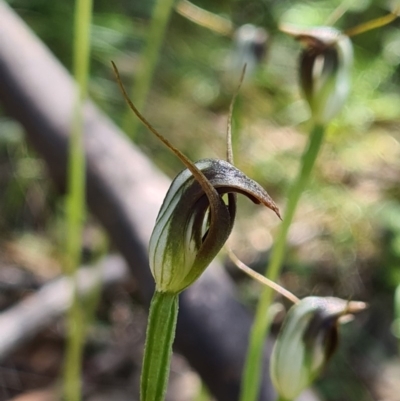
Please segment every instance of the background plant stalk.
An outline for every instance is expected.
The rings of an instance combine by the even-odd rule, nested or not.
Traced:
[[[142,111],[149,91],[161,46],[165,36],[165,32],[174,2],[174,0],[158,0],[154,7],[144,50],[141,58],[141,62],[139,70],[134,77],[134,83],[131,92],[131,97],[139,110]],[[139,125],[139,120],[132,117],[130,109],[128,107],[123,120],[123,131],[133,140],[135,139],[137,130]]]
[[[272,250],[271,258],[266,271],[266,277],[273,281],[277,281],[281,270],[286,248],[287,236],[300,198],[308,182],[320,148],[322,143],[325,130],[325,126],[315,124],[310,134],[308,143],[301,160],[301,169],[296,180],[289,191],[287,205],[279,231]],[[255,319],[250,336],[249,348],[245,365],[242,384],[241,397],[241,401],[256,401],[258,394],[261,381],[261,367],[264,341],[270,327],[271,322],[268,317],[268,310],[273,300],[274,291],[272,288],[266,287],[262,293],[257,307]]]
[[[77,85],[76,97],[70,137],[68,168],[68,191],[66,203],[66,228],[65,273],[75,277],[75,273],[81,262],[81,248],[84,217],[86,212],[85,202],[86,174],[85,152],[83,142],[83,108],[87,95],[90,53],[90,29],[92,13],[92,0],[77,0],[75,7],[74,36],[74,74]],[[65,401],[81,401],[81,363],[85,330],[84,309],[79,298],[76,280],[75,282],[72,304],[67,315],[67,339],[65,363],[64,368],[63,393]]]

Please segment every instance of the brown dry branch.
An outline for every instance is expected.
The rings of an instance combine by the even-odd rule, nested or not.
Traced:
[[[66,277],[61,277],[44,285],[41,289],[25,298],[14,306],[8,309],[0,314],[0,325],[1,329],[0,342],[0,362],[4,359],[21,344],[26,342],[48,326],[57,318],[64,314],[70,305],[72,299],[73,283],[73,279]],[[121,282],[128,277],[128,269],[124,260],[118,256],[109,256],[100,262],[97,266],[82,268],[78,271],[76,278],[80,295],[86,295],[96,288],[99,282],[103,286],[107,286],[117,282]]]

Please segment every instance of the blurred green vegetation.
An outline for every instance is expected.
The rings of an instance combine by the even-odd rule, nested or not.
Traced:
[[[331,125],[311,183],[303,197],[291,232],[288,256],[282,279],[283,285],[301,297],[307,295],[333,295],[367,301],[371,306],[369,312],[345,329],[341,349],[318,386],[327,400],[369,400],[379,398],[380,371],[397,356],[397,340],[392,332],[394,292],[400,281],[400,20],[388,26],[353,37],[355,60],[351,94],[344,109]],[[231,20],[236,26],[251,23],[264,27],[270,34],[267,57],[241,90],[236,109],[234,129],[237,165],[251,177],[259,181],[284,209],[286,190],[296,173],[309,124],[309,113],[297,85],[297,60],[301,49],[298,43],[278,31],[277,26],[282,22],[303,26],[323,25],[341,1],[197,0],[196,5]],[[232,41],[189,21],[176,12],[171,17],[144,112],[148,119],[176,145],[194,160],[206,157],[224,157],[227,110],[239,73],[230,71]],[[0,116],[0,228],[0,241],[22,243],[27,234],[35,233],[37,240],[47,239],[48,257],[55,257],[59,236],[61,205],[51,186],[43,163],[25,144],[22,127],[1,111]],[[121,124],[126,108],[113,76],[110,61],[115,60],[128,87],[138,67],[154,1],[99,1],[94,2],[90,96],[117,124]],[[67,68],[71,71],[73,2],[37,0],[8,0],[10,4]],[[246,262],[262,268],[278,222],[266,211],[242,201],[236,229],[232,236],[232,245]],[[359,0],[347,2],[348,9],[335,25],[340,30],[386,14],[392,5],[386,1]],[[140,128],[136,144],[171,178],[182,168],[180,162],[144,129]],[[242,298],[252,306],[259,290],[258,284],[247,282],[240,284]],[[91,241],[92,252],[104,246],[101,234]]]

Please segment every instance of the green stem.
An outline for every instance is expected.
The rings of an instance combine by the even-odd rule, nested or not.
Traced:
[[[156,291],[153,296],[150,307],[146,337],[146,341],[141,376],[141,401],[163,401],[165,396],[168,381],[172,351],[172,346],[175,335],[175,331],[178,312],[178,294],[162,293]]]
[[[243,124],[243,116],[245,115],[244,110],[242,98],[238,96],[235,101],[235,108],[233,114],[233,124],[235,129],[232,128],[232,151],[233,155],[240,154],[240,134],[242,130]]]
[[[270,261],[266,273],[267,278],[273,281],[277,281],[285,254],[286,248],[286,240],[289,229],[295,213],[298,202],[307,184],[317,156],[322,142],[325,129],[320,125],[315,125],[310,134],[307,147],[302,157],[301,169],[297,178],[289,191],[286,209],[279,232],[274,244]],[[268,287],[266,287],[261,296],[259,301],[253,326],[251,331],[249,347],[246,361],[244,371],[240,401],[255,401],[258,395],[261,378],[261,369],[264,341],[270,326],[270,321],[268,318],[268,310],[273,300],[274,290]]]
[[[80,263],[82,232],[85,213],[85,161],[83,141],[83,105],[87,95],[87,85],[89,73],[90,29],[92,10],[92,0],[77,0],[75,8],[74,35],[74,74],[77,84],[77,90],[70,137],[68,167],[68,191],[66,207],[66,231],[65,270],[68,275],[73,276]],[[81,397],[81,360],[84,336],[84,318],[75,283],[73,291],[73,300],[67,316],[67,340],[64,373],[64,400],[69,401],[79,401]]]
[[[398,340],[398,349],[400,352],[400,285],[399,283],[395,291],[394,298],[394,315],[395,321],[394,319],[396,334],[396,336]]]
[[[159,51],[165,35],[165,31],[173,5],[175,0],[157,0],[153,13],[146,42],[146,46],[141,58],[140,68],[135,78],[130,98],[140,112],[142,112],[151,83],[157,61]],[[139,120],[133,116],[129,107],[125,114],[122,126],[124,131],[134,140],[139,123]]]
[[[288,400],[284,398],[282,398],[282,397],[278,395],[277,400],[275,401],[291,401],[293,400]]]

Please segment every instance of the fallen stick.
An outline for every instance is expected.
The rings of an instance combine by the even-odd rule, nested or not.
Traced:
[[[1,330],[0,341],[0,362],[4,359],[21,344],[26,342],[48,326],[67,311],[72,301],[73,289],[75,278],[69,278],[63,276],[45,284],[42,288],[28,296],[14,306],[1,313],[0,314],[0,326]],[[129,271],[125,261],[120,256],[110,256],[105,258],[95,266],[81,268],[76,274],[76,281],[78,285],[79,294],[83,296],[87,295],[100,284],[105,287],[128,278]]]

